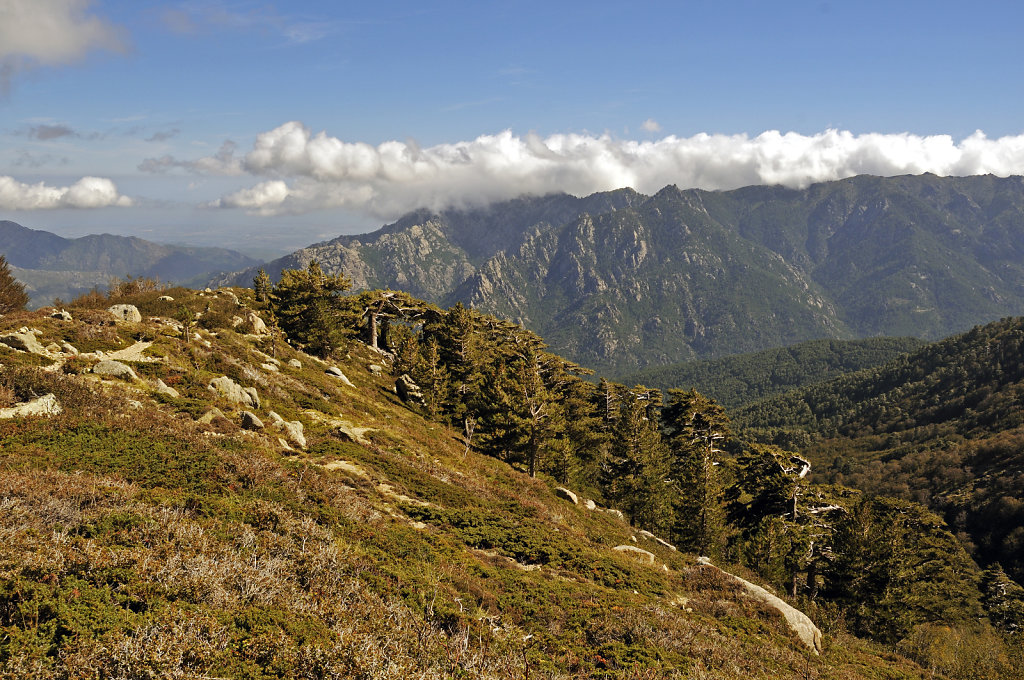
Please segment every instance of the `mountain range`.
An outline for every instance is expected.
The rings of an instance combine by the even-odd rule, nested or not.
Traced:
[[[154,278],[166,283],[193,283],[204,281],[217,272],[231,271],[257,264],[257,260],[228,249],[168,245],[155,243],[138,238],[105,234],[69,239],[46,231],[30,229],[11,221],[0,221],[0,252],[7,260],[15,277],[25,285],[33,306],[49,304],[56,298],[68,300],[95,287],[105,288],[113,278],[141,277]]]
[[[317,258],[328,272],[344,271],[358,288],[398,288],[439,304],[463,303],[522,323],[545,337],[558,352],[595,369],[618,375],[647,366],[761,350],[821,338],[851,339],[878,336],[910,336],[934,340],[994,319],[1024,312],[1024,178],[983,176],[957,178],[926,175],[887,178],[863,176],[796,189],[759,186],[727,191],[682,190],[670,185],[651,197],[626,189],[579,198],[563,194],[521,198],[480,208],[414,212],[370,234],[344,236],[306,248],[265,265],[271,277]],[[215,284],[250,285],[256,269],[217,279]]]

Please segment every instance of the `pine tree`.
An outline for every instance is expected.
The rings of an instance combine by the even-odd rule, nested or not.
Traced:
[[[304,270],[284,270],[279,283],[274,287],[270,296],[271,304],[280,326],[290,340],[311,353],[325,357],[338,348],[347,336],[352,334],[354,325],[349,301],[340,295],[351,286],[350,280],[342,274],[332,275],[325,274],[317,261],[313,259]]]
[[[663,418],[668,434],[672,460],[672,475],[678,495],[675,501],[675,540],[685,549],[705,555],[717,556],[722,553],[727,535],[722,475],[719,455],[724,442],[730,435],[728,418],[720,405],[696,391],[670,390],[668,404],[663,412]]]
[[[253,280],[253,289],[257,303],[264,305],[269,302],[271,293],[273,289],[273,285],[271,279],[264,269],[261,266]]]
[[[669,486],[670,462],[667,448],[662,440],[658,424],[659,391],[637,386],[624,393],[612,436],[608,459],[602,472],[607,495],[629,516],[631,524],[653,531],[659,531],[671,524],[671,500]]]
[[[25,286],[14,278],[6,258],[0,254],[0,314],[5,314],[23,309],[28,303],[30,298],[25,291]]]

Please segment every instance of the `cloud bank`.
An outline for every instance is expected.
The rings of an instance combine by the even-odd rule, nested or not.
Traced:
[[[131,199],[119,194],[115,184],[110,179],[97,177],[84,177],[68,187],[59,187],[49,186],[44,183],[32,184],[21,183],[9,176],[0,176],[0,209],[11,210],[35,210],[65,208],[81,208],[126,207],[132,205]]]
[[[122,51],[127,45],[120,30],[108,22],[87,13],[91,0],[0,0],[0,86],[8,87],[12,76],[18,71],[36,65],[60,65],[72,63],[82,58],[91,50],[100,49]]]
[[[768,131],[756,136],[699,134],[691,137],[668,136],[654,141],[621,140],[605,135],[568,134],[516,136],[510,130],[466,141],[421,148],[413,142],[388,141],[377,146],[356,142],[346,142],[322,132],[315,134],[301,122],[290,122],[258,135],[250,152],[236,158],[234,146],[224,148],[214,157],[182,162],[169,157],[147,161],[154,171],[183,166],[193,171],[251,175],[265,180],[253,186],[221,197],[211,205],[263,214],[300,213],[329,208],[355,209],[379,217],[393,217],[418,207],[439,208],[490,202],[528,193],[537,194],[560,191],[581,195],[628,186],[649,194],[671,183],[683,188],[729,189],[758,184],[779,184],[801,189],[811,183],[867,174],[887,176],[931,172],[939,175],[1024,174],[1024,135],[989,139],[980,131],[958,142],[948,135],[862,134],[831,129],[814,135]]]

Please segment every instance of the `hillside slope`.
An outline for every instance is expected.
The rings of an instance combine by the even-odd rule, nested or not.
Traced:
[[[163,245],[137,238],[106,234],[67,239],[45,231],[29,229],[11,221],[0,221],[0,254],[6,257],[19,281],[24,283],[35,307],[51,303],[55,298],[70,299],[95,287],[105,288],[112,278],[141,277],[153,278],[170,283],[182,283],[208,279],[213,273],[235,270],[256,264],[254,259],[228,249]]]
[[[927,673],[907,660],[827,629],[822,655],[814,656],[789,628],[784,618],[727,575],[636,531],[611,513],[557,496],[549,483],[466,449],[457,434],[405,405],[395,394],[386,357],[356,342],[331,375],[332,366],[259,334],[244,305],[253,303],[248,290],[205,294],[173,289],[134,297],[144,321],[116,323],[104,309],[73,308],[71,321],[35,313],[10,314],[0,321],[0,335],[33,336],[41,347],[27,352],[0,346],[0,408],[52,394],[60,413],[0,420],[0,667],[6,677],[64,677],[85,672],[103,677],[398,678],[511,677],[926,678]],[[182,321],[199,323],[182,338]]]

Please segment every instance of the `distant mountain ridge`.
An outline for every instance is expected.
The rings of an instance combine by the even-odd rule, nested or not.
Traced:
[[[6,257],[16,278],[25,284],[35,306],[49,303],[56,297],[68,299],[95,286],[105,287],[113,277],[141,276],[177,283],[204,281],[215,273],[234,270],[256,264],[257,260],[228,249],[168,245],[155,243],[138,238],[104,234],[68,239],[46,231],[30,229],[11,221],[0,221],[0,253]]]
[[[561,194],[521,198],[481,208],[415,212],[370,234],[342,237],[298,251],[265,266],[272,276],[317,258],[329,271],[344,271],[358,288],[398,288],[446,306],[457,301],[518,321],[543,335],[557,351],[598,370],[621,374],[647,366],[761,350],[821,338],[851,339],[878,336],[910,336],[934,340],[1000,317],[1024,313],[1024,178],[983,176],[948,178],[926,175],[885,178],[864,176],[813,185],[803,190],[761,186],[718,192],[667,187],[651,197],[626,189],[579,198]],[[217,284],[251,285],[253,270],[215,280]]]

